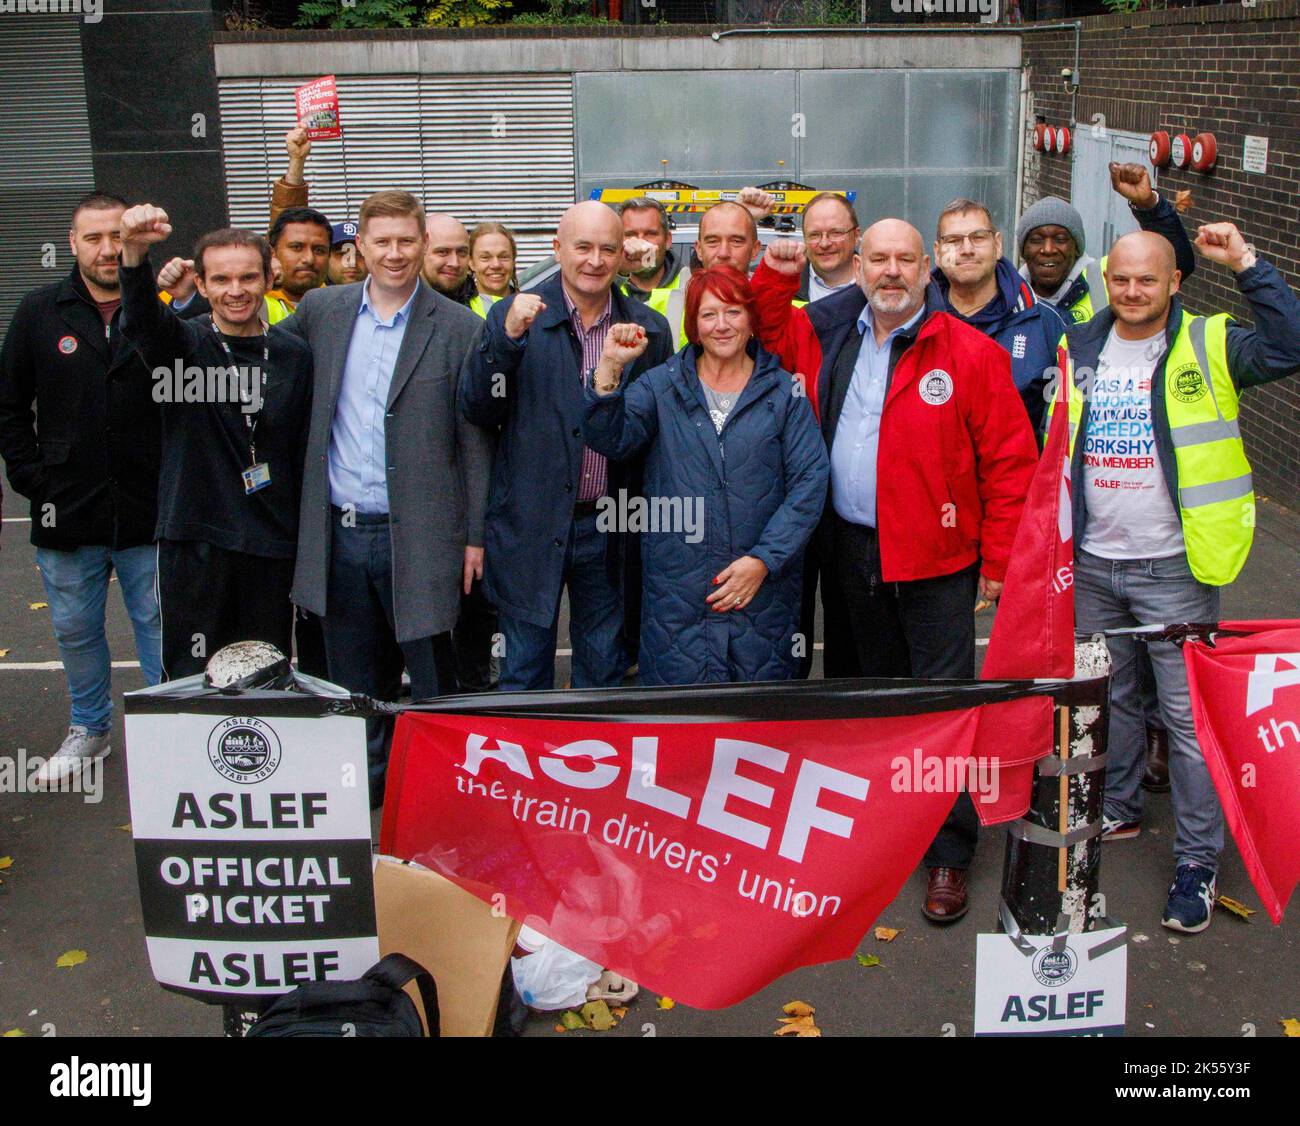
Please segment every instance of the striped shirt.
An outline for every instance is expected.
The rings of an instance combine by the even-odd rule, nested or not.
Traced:
[[[580,381],[586,386],[588,374],[598,365],[612,317],[612,297],[608,296],[605,308],[601,316],[590,329],[584,328],[582,316],[566,290],[562,287],[563,296],[573,328],[581,347]],[[606,495],[608,476],[606,459],[584,445],[583,450],[577,503],[590,503]]]

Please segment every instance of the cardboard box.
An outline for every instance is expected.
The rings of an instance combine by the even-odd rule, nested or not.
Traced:
[[[490,1036],[492,1032],[502,979],[521,924],[508,917],[495,917],[489,905],[434,872],[387,857],[377,857],[374,874],[380,956],[400,951],[422,964],[435,978],[438,989],[442,1036]],[[406,987],[423,1015],[417,988],[413,982]]]

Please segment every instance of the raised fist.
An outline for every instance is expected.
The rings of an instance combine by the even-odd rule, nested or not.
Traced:
[[[648,344],[648,336],[642,326],[632,323],[611,324],[606,336],[602,351],[602,359],[607,359],[620,368],[631,362],[644,353]]]
[[[311,150],[311,143],[305,128],[301,126],[295,126],[286,133],[285,140],[286,150],[291,160],[301,162],[305,161]]]
[[[187,299],[195,288],[195,276],[194,261],[174,256],[159,270],[156,279],[157,288],[170,293],[174,301]]]
[[[1148,173],[1142,165],[1110,163],[1109,167],[1112,189],[1139,209],[1150,209],[1159,202],[1159,197],[1152,188]]]
[[[658,254],[658,248],[646,240],[634,237],[624,239],[623,253],[626,264],[634,270],[649,270],[655,267]]]
[[[547,308],[537,293],[519,293],[514,297],[506,314],[504,327],[507,335],[515,341],[521,338],[527,333],[536,317]]]
[[[762,260],[772,269],[785,275],[796,275],[801,274],[807,264],[806,248],[802,241],[791,239],[780,239],[768,244]]]
[[[767,217],[772,214],[775,203],[774,197],[769,193],[753,186],[743,187],[736,200],[749,211],[756,221]]]
[[[146,249],[149,245],[163,241],[170,236],[172,229],[167,213],[161,208],[148,204],[141,204],[129,208],[123,213],[121,221],[121,237],[123,244],[138,249]]]
[[[1200,225],[1193,245],[1205,258],[1226,266],[1236,273],[1254,264],[1256,259],[1252,248],[1248,245],[1235,224],[1228,222]]]

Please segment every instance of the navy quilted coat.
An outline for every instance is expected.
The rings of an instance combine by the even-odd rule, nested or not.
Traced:
[[[827,492],[830,461],[807,397],[792,393],[795,383],[776,358],[751,342],[756,368],[718,435],[695,369],[695,347],[690,345],[608,397],[587,390],[583,440],[593,449],[616,460],[644,451],[646,519],[661,518],[641,535],[643,574],[640,680],[646,686],[792,679],[798,664],[795,635],[798,629],[803,551],[820,519]],[[744,554],[761,559],[770,571],[747,607],[726,613],[713,612],[705,602],[717,574]],[[668,510],[682,515],[674,521],[661,519]]]

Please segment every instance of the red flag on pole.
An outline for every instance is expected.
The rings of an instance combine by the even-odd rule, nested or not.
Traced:
[[[1222,622],[1224,629],[1250,631],[1247,637],[1216,635],[1212,644],[1190,638],[1183,647],[1197,737],[1227,821],[1249,875],[1272,921],[1279,924],[1287,901],[1300,879],[1300,621]]]
[[[1045,445],[1024,506],[981,674],[983,679],[1072,677],[1074,673],[1073,525],[1067,403],[1062,380]],[[981,723],[978,756],[999,761],[1001,777],[998,801],[977,808],[982,824],[994,824],[1023,816],[1030,803],[1034,761],[1053,751],[1052,701],[1044,699],[1027,699],[987,709]],[[1008,709],[1015,709],[1017,728],[1034,732],[1030,745],[1008,748],[1002,726],[1009,717]],[[1058,349],[1058,363],[1064,372],[1067,359],[1064,347]]]

